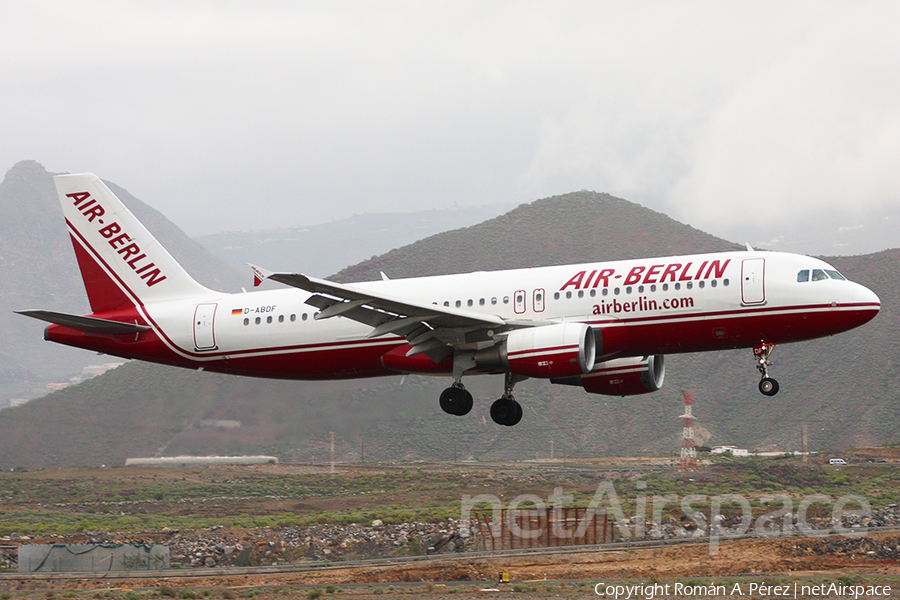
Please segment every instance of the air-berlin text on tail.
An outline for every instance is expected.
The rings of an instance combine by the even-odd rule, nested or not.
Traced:
[[[125,263],[150,287],[166,279],[157,266],[141,250],[128,233],[123,231],[120,225],[116,222],[104,223],[103,217],[106,213],[105,209],[93,198],[89,192],[78,192],[65,195],[73,200],[75,206],[89,222],[102,226],[98,229],[98,233],[107,240],[111,247],[115,249]]]
[[[680,282],[723,277],[726,269],[731,259],[721,260],[703,261],[699,266],[695,266],[694,262],[680,263],[658,264],[649,266],[639,265],[632,267],[626,275],[616,274],[616,270],[612,268],[579,271],[568,280],[560,289],[561,292],[569,287],[576,289],[585,289],[609,286],[611,280],[622,285],[651,284],[670,282]],[[620,282],[615,280],[624,279]]]

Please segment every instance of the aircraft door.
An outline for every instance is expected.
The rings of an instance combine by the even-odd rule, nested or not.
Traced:
[[[544,295],[545,297],[544,289],[535,289],[533,292],[533,308],[534,312],[543,312],[544,308]]]
[[[741,288],[742,292],[742,304],[748,305],[765,303],[765,258],[752,258],[742,260]]]
[[[516,314],[521,314],[525,312],[526,306],[526,292],[523,290],[517,290],[514,294],[514,310]]]
[[[195,311],[193,325],[194,343],[196,350],[212,350],[216,348],[214,329],[215,314],[217,307],[216,303],[197,304]]]

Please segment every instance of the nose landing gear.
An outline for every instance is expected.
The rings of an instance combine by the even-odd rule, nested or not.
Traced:
[[[767,367],[773,364],[768,358],[771,353],[775,348],[774,344],[761,343],[753,347],[753,352],[757,365],[757,369],[760,373],[762,377],[759,383],[759,391],[764,395],[769,396],[773,396],[777,394],[779,390],[779,383],[774,379],[769,377]]]

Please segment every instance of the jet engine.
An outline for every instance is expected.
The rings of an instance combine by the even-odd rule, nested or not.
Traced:
[[[635,395],[657,391],[662,387],[665,377],[665,363],[663,355],[652,355],[644,357],[634,357],[610,360],[600,364],[596,370],[580,378],[581,384],[586,392],[592,393],[616,396],[624,396]]]
[[[531,377],[544,378],[576,376],[591,372],[594,366],[596,356],[594,335],[590,326],[580,323],[566,323],[525,328],[512,331],[501,343],[476,353],[474,358],[477,366],[484,368],[499,368],[520,375]]]

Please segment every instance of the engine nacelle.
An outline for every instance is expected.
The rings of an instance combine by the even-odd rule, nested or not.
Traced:
[[[624,396],[635,395],[657,391],[662,387],[665,377],[665,363],[663,355],[653,355],[642,358],[636,357],[610,360],[600,364],[596,370],[587,375],[581,376],[581,383],[585,391],[592,393],[617,396]]]
[[[592,326],[595,339],[596,355],[596,360],[599,362],[608,360],[619,354],[625,350],[629,341],[629,329],[616,320],[615,324],[596,325]]]
[[[478,352],[475,356],[475,362],[479,367],[498,368],[520,375],[543,378],[576,376],[591,372],[594,366],[596,356],[594,334],[589,326],[581,323],[566,323],[518,329],[509,333],[505,340],[496,346]]]

